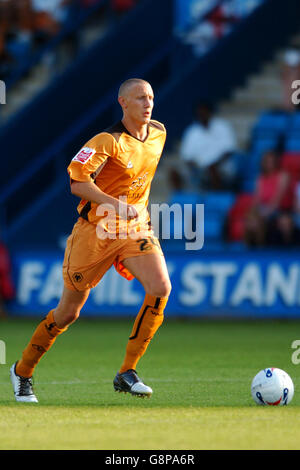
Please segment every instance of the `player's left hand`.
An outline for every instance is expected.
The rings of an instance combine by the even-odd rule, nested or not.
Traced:
[[[127,204],[127,219],[129,220],[138,219],[139,215],[135,206]]]

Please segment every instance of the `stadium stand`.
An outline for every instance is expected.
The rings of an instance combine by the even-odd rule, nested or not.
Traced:
[[[104,15],[111,11],[112,7],[108,1],[102,0],[70,0],[66,2],[59,0],[53,0],[46,2],[38,0],[26,0],[22,2],[16,2],[9,0],[1,3],[2,13],[1,17],[3,48],[11,58],[10,65],[3,72],[1,68],[2,78],[5,76],[8,88],[12,87],[17,81],[30,72],[34,66],[51,52],[58,54],[63,42],[70,38],[76,42],[91,18],[100,18],[99,14]],[[1,61],[1,65],[5,66],[6,62]],[[69,59],[74,59],[74,55],[70,55]]]
[[[156,91],[155,118],[166,123],[168,130],[167,152],[173,148],[187,124],[191,121],[195,96],[204,96],[217,104],[221,99],[228,98],[234,89],[244,83],[250,74],[258,71],[264,62],[271,59],[278,49],[285,46],[298,29],[297,13],[298,1],[292,1],[288,10],[277,0],[261,1],[255,9],[244,12],[226,33],[199,57],[194,55],[192,47],[182,43],[182,36],[173,34],[172,11],[174,3],[170,0],[164,2],[145,0],[139,2],[102,36],[92,44],[59,76],[54,78],[38,96],[1,127],[0,144],[4,154],[12,154],[16,156],[5,175],[1,175],[1,219],[6,240],[15,246],[28,246],[38,243],[48,246],[57,246],[57,240],[67,233],[74,222],[76,201],[67,191],[68,185],[65,169],[67,163],[78,148],[93,133],[120,118],[114,100],[119,82],[130,76],[138,75],[149,80]],[[184,200],[204,201],[206,210],[205,221],[205,235],[208,245],[220,247],[224,240],[242,241],[242,227],[241,220],[250,204],[251,196],[263,153],[271,149],[285,150],[282,160],[285,169],[295,161],[290,157],[300,151],[299,113],[290,114],[282,111],[265,110],[258,117],[250,137],[250,147],[246,154],[248,164],[241,168],[239,193],[199,194],[195,195],[173,194],[170,199],[184,205]],[[52,40],[55,47],[72,31],[85,23],[98,6],[92,2],[76,20]],[[214,10],[227,2],[215,2],[212,8],[202,11],[196,20],[198,25],[212,17]],[[18,80],[35,63],[36,58],[18,69],[11,81]],[[141,20],[146,17],[157,25],[154,32]],[[52,217],[56,220],[57,227],[45,228]],[[229,219],[231,227],[228,237],[223,235]],[[148,40],[139,45],[135,39],[141,35]],[[39,220],[39,228],[33,233],[32,228]],[[184,54],[176,54],[182,47],[186,48]],[[256,54],[247,48],[250,42]],[[108,68],[110,72],[109,76],[102,72]],[[116,64],[111,57],[119,57]],[[222,69],[222,81],[218,78]]]

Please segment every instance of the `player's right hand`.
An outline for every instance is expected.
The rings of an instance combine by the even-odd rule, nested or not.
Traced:
[[[118,203],[117,207],[117,211],[119,215],[122,219],[129,220],[137,219],[139,216],[138,212],[135,206],[131,204],[126,204],[128,203],[119,200]]]

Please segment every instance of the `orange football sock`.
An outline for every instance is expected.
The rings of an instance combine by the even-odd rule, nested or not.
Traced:
[[[164,317],[164,310],[168,300],[168,298],[162,298],[146,294],[143,304],[137,316],[127,345],[125,358],[119,372],[122,373],[130,369],[135,369],[138,362],[145,352],[151,340],[163,321]]]
[[[31,377],[35,367],[41,358],[50,348],[58,335],[64,332],[68,328],[58,328],[54,320],[53,315],[54,310],[51,310],[45,318],[40,323],[36,329],[29,343],[23,352],[21,360],[18,361],[16,367],[16,373],[21,376],[26,377]]]

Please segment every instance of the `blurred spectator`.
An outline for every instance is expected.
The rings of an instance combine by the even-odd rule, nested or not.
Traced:
[[[292,101],[292,94],[294,90],[292,86],[293,81],[300,79],[300,50],[296,48],[291,48],[286,50],[283,57],[282,72],[281,76],[282,78],[283,100],[283,109],[289,112],[295,110],[295,105]]]
[[[46,39],[57,34],[59,31],[62,25],[66,20],[68,16],[69,9],[68,8],[72,2],[72,0],[31,0],[34,17],[34,25],[35,31],[41,35]]]
[[[244,240],[245,244],[249,247],[264,247],[266,240],[266,226],[265,221],[263,217],[259,211],[253,206],[247,213],[245,217],[244,226]]]
[[[15,291],[11,276],[11,266],[10,257],[7,249],[3,242],[0,241],[0,317],[6,316],[5,307],[5,302],[12,299],[15,295]]]
[[[250,193],[242,192],[237,195],[234,203],[227,213],[224,225],[224,230],[223,235],[224,241],[231,242],[239,242],[243,239],[244,235],[245,221],[247,215],[252,207],[253,195]]]
[[[211,48],[215,43],[219,39],[231,31],[232,27],[238,20],[234,6],[229,2],[219,5],[218,3],[206,16],[204,20],[199,22],[185,37],[185,42],[192,45],[195,56],[201,56]]]
[[[263,217],[268,218],[276,214],[278,210],[292,210],[293,204],[293,189],[290,176],[286,171],[281,169],[280,164],[280,156],[273,151],[268,151],[263,155],[261,165],[261,172],[257,178],[255,191],[253,205]]]
[[[266,237],[273,221],[280,211],[291,211],[293,206],[293,186],[289,174],[280,168],[280,158],[274,151],[269,151],[264,154],[261,164],[261,172],[257,178],[252,207],[248,213],[245,220],[245,229],[244,236],[246,244],[250,246],[263,246],[266,242]]]
[[[31,48],[33,21],[31,6],[31,0],[0,0],[0,73],[3,78],[8,74],[15,61],[17,56],[23,54]]]
[[[69,10],[72,4],[77,4],[77,0],[0,0],[0,59],[1,63],[0,70],[1,77],[5,78],[10,72],[14,66],[28,54],[32,51],[33,43],[42,43],[50,39],[60,31],[62,25],[68,16]]]
[[[15,68],[16,70],[19,63],[26,61],[32,51],[42,46],[58,34],[68,21],[75,21],[85,9],[103,3],[102,0],[0,0],[0,79],[4,79],[8,78]],[[50,49],[42,55],[42,63],[47,66],[49,75],[54,74],[77,54],[80,46],[80,29],[76,29],[64,37],[57,48]],[[97,14],[102,14],[103,10],[100,7],[93,17],[97,19]]]
[[[72,21],[83,6],[80,0],[31,0],[34,16],[34,31],[35,45],[38,47],[48,43],[53,38],[59,34],[68,21]],[[68,61],[73,60],[78,53],[80,37],[80,30],[75,30],[70,33],[60,42],[58,47],[47,50],[43,55],[41,61],[47,69],[47,74],[49,79],[54,76],[63,69]]]
[[[31,6],[32,0],[14,0],[13,3],[15,19],[15,25],[20,34],[26,34],[31,35],[32,31],[32,10]]]
[[[0,0],[0,65],[0,78],[4,78],[6,74],[9,69],[10,63],[12,62],[12,58],[8,52],[6,43],[7,35],[9,31],[11,23],[11,4],[12,4],[11,0]]]
[[[196,110],[196,120],[185,129],[180,147],[180,158],[183,164],[179,170],[173,169],[171,175],[173,185],[177,189],[182,189],[177,186],[186,186],[195,190],[204,190],[208,189],[217,190],[233,188],[237,173],[237,166],[234,154],[237,145],[235,135],[229,123],[224,119],[213,116],[213,107],[208,103],[198,103]]]
[[[295,247],[300,245],[300,230],[295,224],[292,213],[287,211],[282,211],[284,212],[279,213],[272,224],[271,223],[268,230],[267,239],[267,245],[277,247],[284,248],[284,247],[288,248]]]

